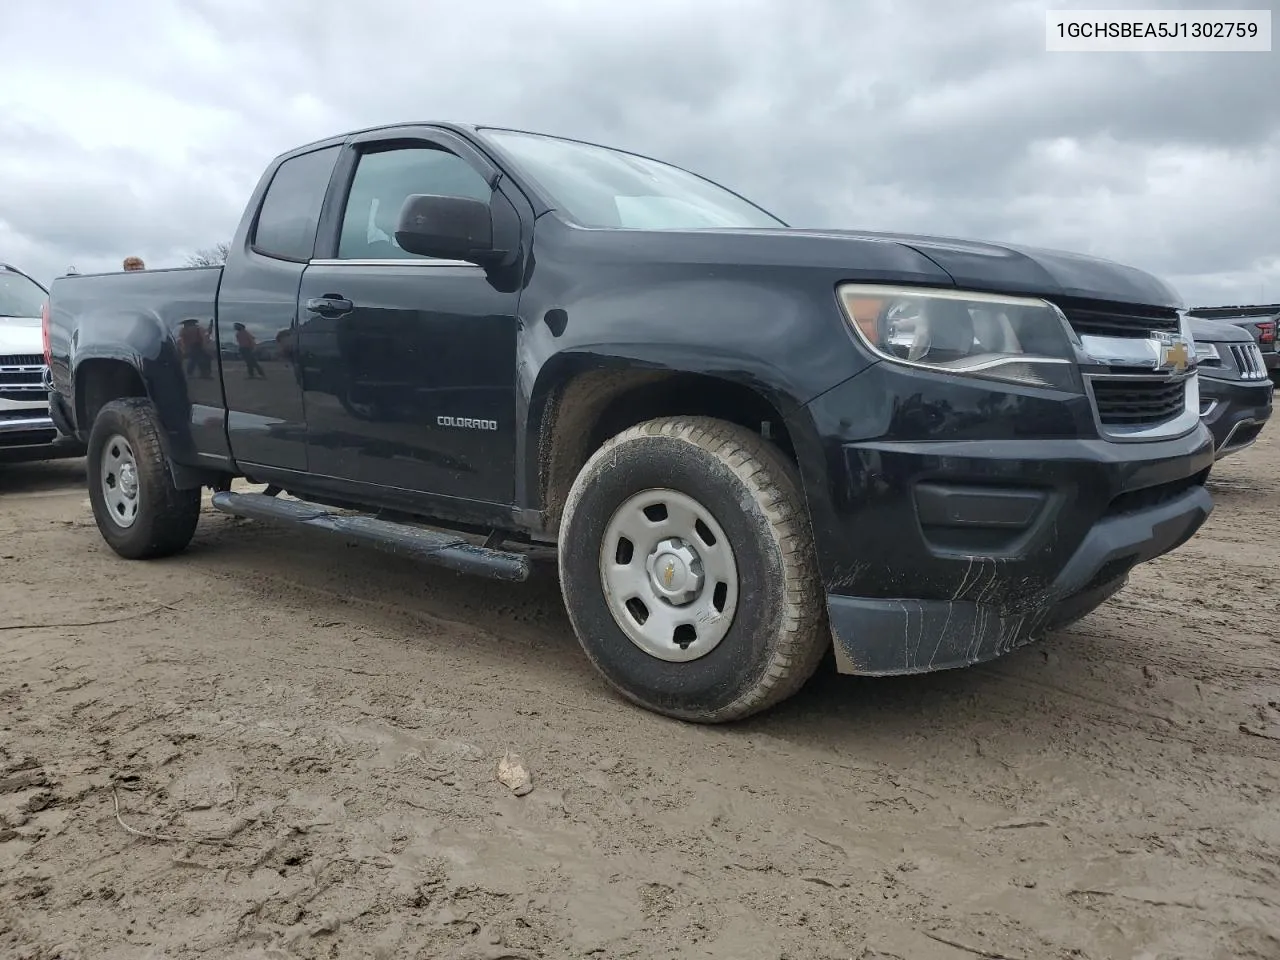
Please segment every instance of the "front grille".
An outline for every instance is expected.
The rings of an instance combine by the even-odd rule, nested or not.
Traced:
[[[1175,309],[1143,308],[1112,304],[1084,303],[1080,304],[1058,304],[1078,336],[1099,336],[1137,338],[1148,338],[1155,332],[1178,333],[1180,329],[1180,317]]]
[[[1100,421],[1108,426],[1147,426],[1158,425],[1176,417],[1184,411],[1186,385],[1184,380],[1172,381],[1161,378],[1097,379],[1091,381]]]
[[[0,356],[0,399],[23,402],[43,400],[48,396],[43,381],[45,369],[43,357],[37,353],[33,355],[8,355]]]
[[[1241,379],[1248,380],[1261,380],[1267,378],[1267,372],[1262,354],[1256,343],[1250,343],[1230,344],[1230,350],[1235,367],[1239,371]]]

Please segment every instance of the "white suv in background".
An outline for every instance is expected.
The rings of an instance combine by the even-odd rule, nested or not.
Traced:
[[[50,416],[42,331],[42,313],[49,293],[40,284],[14,267],[0,261],[0,463],[40,460],[83,455],[83,447],[75,439],[61,435]]]

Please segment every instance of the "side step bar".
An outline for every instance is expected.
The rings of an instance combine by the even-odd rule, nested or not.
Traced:
[[[320,531],[397,555],[428,562],[462,573],[503,581],[526,581],[530,574],[530,562],[527,556],[477,545],[451,534],[363,516],[336,513],[317,505],[254,493],[239,493],[225,491],[213,493],[212,505],[221,512],[250,519]]]

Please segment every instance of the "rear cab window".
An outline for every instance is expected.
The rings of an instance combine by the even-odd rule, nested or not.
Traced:
[[[257,217],[252,244],[254,252],[277,259],[305,262],[312,258],[319,220],[331,176],[341,148],[336,145],[286,159],[277,169],[266,192]]]

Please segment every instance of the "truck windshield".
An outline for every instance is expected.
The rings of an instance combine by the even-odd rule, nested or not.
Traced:
[[[24,275],[5,268],[0,268],[0,317],[14,317],[29,318],[40,317],[47,294],[41,286]]]
[[[787,224],[712,182],[665,163],[603,147],[535,134],[487,129],[482,134],[511,157],[566,215],[583,226],[659,230],[711,228],[779,228]]]

